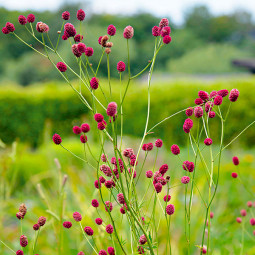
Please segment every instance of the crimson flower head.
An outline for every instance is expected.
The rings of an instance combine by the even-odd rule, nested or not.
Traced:
[[[93,199],[91,203],[93,207],[97,208],[98,206],[99,208],[99,203],[97,199]]]
[[[181,154],[180,153],[180,149],[178,145],[174,144],[171,146],[171,152],[175,155]]]
[[[78,49],[78,44],[73,44],[71,47],[73,54],[78,58],[79,56],[80,58],[82,54]]]
[[[93,55],[94,51],[92,47],[87,47],[85,50],[85,55],[89,57]]]
[[[15,31],[15,27],[12,23],[8,22],[7,22],[5,26],[9,32],[14,32]]]
[[[2,33],[5,34],[9,34],[9,30],[5,27],[2,28]]]
[[[110,224],[106,226],[106,231],[108,234],[112,234],[114,229],[113,230],[113,226]]]
[[[200,98],[196,98],[194,102],[195,102],[196,105],[202,105],[203,104],[203,100]]]
[[[217,91],[212,91],[210,94],[210,98],[214,98],[217,94]]]
[[[165,44],[169,44],[172,40],[171,36],[167,35],[166,34],[163,38],[163,43]]]
[[[60,136],[61,135],[55,134],[54,134],[52,138],[54,143],[57,145],[61,144],[62,140]]]
[[[42,22],[38,22],[36,26],[36,30],[40,33],[47,33],[49,30],[49,26],[46,24]]]
[[[43,216],[41,216],[40,218],[39,216],[38,223],[40,226],[44,226],[46,222],[46,218]]]
[[[21,25],[25,25],[27,22],[27,20],[25,16],[21,15],[18,17],[18,20]]]
[[[98,78],[94,77],[90,80],[90,85],[92,89],[96,90],[97,89],[99,85],[99,81]]]
[[[158,148],[161,148],[163,144],[163,141],[161,139],[157,139],[155,142],[155,146]]]
[[[85,123],[81,125],[81,131],[84,133],[86,133],[90,131],[90,125],[86,123]]]
[[[143,245],[147,242],[146,236],[144,234],[139,238],[139,242],[142,246]]]
[[[116,27],[115,26],[111,24],[111,25],[108,26],[107,30],[107,34],[111,36],[114,36],[116,33]]]
[[[194,163],[189,161],[184,161],[182,167],[183,165],[183,169],[187,171],[192,172],[194,171]]]
[[[152,34],[155,38],[156,37],[160,36],[160,31],[161,31],[160,27],[156,26],[155,25],[152,29]]]
[[[98,254],[99,255],[107,255],[107,252],[104,250],[100,250]]]
[[[208,115],[210,119],[211,118],[214,118],[215,116],[215,112],[214,111],[210,111]]]
[[[32,23],[35,21],[35,15],[33,14],[29,14],[27,17],[27,22]]]
[[[253,227],[255,224],[255,218],[251,218],[250,221],[250,223]]]
[[[232,159],[234,165],[239,165],[239,158],[236,156],[235,155]]]
[[[164,197],[164,201],[167,202],[169,202],[171,199],[171,195],[165,195]]]
[[[97,225],[101,225],[103,222],[104,221],[100,218],[96,218],[95,221],[95,222]]]
[[[76,30],[74,26],[70,23],[66,23],[64,27],[64,33],[69,37],[74,37],[76,34]]]
[[[168,167],[169,168],[167,164],[163,164],[160,168],[159,171],[162,175],[162,176],[168,171]]]
[[[120,204],[125,204],[125,201],[123,193],[119,193],[117,196],[117,199]]]
[[[169,216],[170,215],[174,214],[175,210],[175,208],[173,204],[169,204],[169,206],[168,204],[166,208],[166,212]]]
[[[61,62],[58,62],[56,65],[57,69],[61,72],[66,72],[67,71],[67,67],[65,63]]]
[[[108,247],[107,251],[109,255],[115,255],[115,251],[113,247]]]
[[[154,186],[155,189],[157,193],[160,193],[162,190],[162,184],[160,183],[156,183]]]
[[[113,208],[113,206],[111,202],[110,201],[106,201],[105,204],[105,209],[108,213],[109,210],[111,212]]]
[[[123,36],[125,39],[131,39],[132,38],[134,34],[134,30],[132,26],[128,26],[124,29]]]
[[[76,36],[75,34],[74,41],[77,42],[81,42],[82,39],[83,41],[83,36],[79,34],[77,34]]]
[[[24,252],[22,250],[18,250],[16,253],[16,255],[24,255]]]
[[[112,117],[116,115],[117,113],[117,106],[116,102],[110,102],[107,107],[107,111],[106,112],[108,116]]]
[[[152,178],[153,174],[154,173],[150,170],[149,169],[146,173],[146,177],[148,178]]]
[[[26,247],[28,244],[28,240],[26,236],[25,235],[21,235],[20,238],[20,244],[22,247]]]
[[[65,20],[69,20],[70,18],[70,13],[68,11],[64,11],[62,14],[62,19]]]
[[[68,229],[72,227],[72,223],[68,221],[66,221],[63,223],[63,227]]]
[[[224,90],[220,90],[216,93],[222,97],[224,97],[228,95],[229,91],[226,89],[222,89]]]
[[[208,100],[209,98],[209,94],[207,92],[203,91],[199,91],[198,94],[199,98],[201,98],[203,100]]]
[[[204,144],[207,146],[210,146],[213,142],[211,138],[207,138],[204,140]]]
[[[87,46],[83,43],[78,43],[77,48],[80,53],[85,53],[86,47]],[[77,36],[78,35],[74,36],[77,37]],[[80,35],[79,36],[80,38]]]
[[[84,134],[80,136],[80,139],[81,143],[85,144],[87,141],[87,136]]]
[[[107,124],[105,120],[101,121],[103,122],[98,122],[98,125],[97,126],[99,130],[104,130],[107,126]]]
[[[81,9],[77,11],[77,18],[79,21],[83,21],[85,18],[85,12]]]
[[[193,109],[194,108],[190,107],[186,109],[185,113],[188,117],[193,115]]]
[[[148,143],[147,146],[147,151],[151,151],[153,148],[153,143]]]
[[[161,36],[163,37],[167,35],[169,36],[171,32],[171,28],[168,26],[166,26],[162,28],[161,31]]]
[[[94,119],[97,121],[95,122],[102,122],[104,119],[103,115],[99,113],[97,113],[94,115]]]
[[[167,18],[162,18],[159,24],[160,29],[161,28],[165,27],[169,25],[169,22]]]
[[[81,128],[78,126],[74,126],[73,129],[74,134],[78,134],[77,135],[81,133]]]
[[[196,118],[199,118],[203,116],[203,108],[200,106],[198,106],[194,108],[194,114]]]
[[[239,175],[235,172],[234,172],[230,175],[234,178],[237,178],[238,176]]]
[[[123,61],[119,61],[117,64],[117,69],[120,73],[121,72],[125,71],[125,67],[126,67],[124,62]]]
[[[223,100],[223,97],[219,95],[217,95],[216,97],[215,95],[214,101],[214,105],[221,105]]]
[[[73,215],[73,217],[76,222],[80,222],[82,219],[82,217],[80,213],[78,212],[74,212]]]
[[[230,92],[229,96],[229,100],[232,102],[236,102],[239,96],[239,91],[236,89],[232,89]]]
[[[94,232],[92,228],[88,226],[87,225],[84,229],[84,231],[87,235],[92,236],[93,236]]]
[[[205,107],[205,111],[208,112],[212,110],[213,104],[211,101],[207,101],[209,102],[206,102]]]
[[[85,255],[84,252],[83,253],[82,251],[77,254],[78,255]]]
[[[39,224],[35,224],[34,223],[33,228],[35,231],[39,230],[40,226]]]
[[[190,179],[188,176],[184,176],[181,178],[181,182],[184,184],[185,184],[189,183]]]

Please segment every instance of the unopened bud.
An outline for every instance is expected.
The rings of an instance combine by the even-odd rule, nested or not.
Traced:
[[[64,187],[67,181],[68,177],[69,176],[65,175],[63,177],[62,187]]]

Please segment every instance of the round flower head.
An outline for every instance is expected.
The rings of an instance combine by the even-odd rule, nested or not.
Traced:
[[[200,106],[198,106],[194,108],[194,114],[196,118],[199,118],[203,116],[203,108]]]
[[[107,180],[105,183],[105,187],[109,189],[111,189],[113,185],[112,186],[112,181],[111,180]]]
[[[111,212],[113,208],[113,206],[111,202],[110,201],[106,201],[105,204],[105,209],[108,213],[109,210]]]
[[[7,22],[5,26],[9,32],[14,32],[15,31],[15,27],[12,23],[8,22]]]
[[[99,185],[101,188],[101,183],[98,182],[98,180],[95,180],[94,185],[96,189],[99,189]]]
[[[57,145],[61,144],[62,140],[60,136],[61,135],[55,134],[54,134],[52,138],[54,143]]]
[[[2,28],[2,33],[5,34],[9,34],[9,30],[5,27]]]
[[[28,240],[26,236],[25,235],[21,235],[20,240],[20,244],[22,247],[26,247],[28,244]]]
[[[77,44],[73,44],[71,47],[73,53],[77,58],[81,56],[82,54],[78,49],[78,45]]]
[[[239,165],[239,158],[236,156],[235,155],[232,159],[234,165]]]
[[[87,141],[87,136],[84,134],[80,136],[80,139],[81,143],[85,144]]]
[[[171,32],[171,28],[168,26],[166,26],[162,28],[161,31],[161,36],[163,37],[167,35],[169,36]]]
[[[20,212],[16,213],[16,215],[17,219],[22,220],[20,219],[24,219],[24,215]]]
[[[97,199],[93,199],[91,203],[93,207],[97,208],[98,206],[99,208],[99,203]]]
[[[134,34],[134,30],[132,26],[127,26],[124,30],[123,35],[125,39],[131,39],[132,38]]]
[[[171,36],[167,35],[166,34],[163,38],[163,43],[165,44],[169,44],[172,40]]]
[[[155,189],[157,193],[160,193],[162,190],[162,184],[160,183],[156,183],[154,186]]]
[[[211,219],[214,218],[214,213],[212,212],[210,212],[210,217]]]
[[[181,182],[184,184],[185,184],[189,183],[190,179],[188,176],[184,176],[181,178]]]
[[[228,95],[229,91],[226,89],[222,89],[224,90],[219,90],[217,93],[219,96],[224,97]]]
[[[237,217],[236,220],[239,224],[240,223],[242,222],[242,219],[239,217]]]
[[[164,201],[167,202],[169,202],[171,200],[171,196],[169,195],[165,195],[164,197]]]
[[[21,25],[25,25],[27,22],[27,20],[25,16],[21,15],[18,17],[18,21]]]
[[[103,115],[99,113],[97,113],[94,115],[94,119],[97,121],[95,122],[102,122],[104,119]]]
[[[171,152],[175,155],[181,154],[180,153],[180,149],[178,145],[174,144],[171,146]]]
[[[99,122],[97,126],[99,130],[104,130],[106,128],[107,124],[104,120],[101,122]]]
[[[207,252],[207,250],[204,246],[202,249],[202,254],[206,254]]]
[[[57,69],[61,72],[66,72],[67,68],[66,64],[62,62],[58,62],[56,65]]]
[[[101,155],[101,159],[103,162],[107,162],[107,155],[103,154]]]
[[[64,31],[68,37],[74,37],[76,34],[76,30],[74,26],[70,23],[66,23],[64,27]]]
[[[211,138],[207,138],[204,140],[204,144],[208,146],[212,144],[213,142]]]
[[[152,34],[155,38],[156,37],[160,36],[160,31],[161,31],[160,27],[156,26],[155,25],[152,29]]]
[[[193,121],[189,118],[188,118],[184,121],[184,125],[187,129],[191,129],[193,126]]]
[[[89,132],[90,130],[90,125],[86,123],[85,123],[81,125],[81,131],[85,133]]]
[[[151,151],[153,148],[153,143],[148,143],[147,146],[147,151]]]
[[[162,28],[169,25],[169,22],[167,18],[162,18],[159,24],[159,27]]]
[[[236,102],[239,96],[239,91],[236,89],[232,89],[230,92],[229,96],[229,100],[232,102]]]
[[[62,36],[62,40],[67,40],[69,38],[65,32]]]
[[[147,144],[143,144],[142,149],[142,150],[147,151]]]
[[[108,116],[112,117],[116,115],[117,113],[117,104],[114,102],[110,102],[107,107],[107,111],[106,112]]]
[[[194,108],[190,107],[186,109],[185,113],[188,117],[193,115],[193,109]]]
[[[40,218],[39,216],[38,223],[40,226],[44,226],[46,222],[46,218],[42,216]]]
[[[169,215],[170,215],[174,214],[175,208],[173,204],[168,204],[170,205],[167,205],[166,209],[166,213]]]
[[[85,50],[85,55],[89,57],[93,55],[94,51],[92,47],[87,47]]]
[[[121,72],[125,71],[125,63],[123,61],[119,61],[117,64],[117,69],[120,73]]]
[[[39,230],[40,226],[39,224],[35,224],[34,223],[33,228],[35,231]]]
[[[70,13],[68,11],[64,11],[62,14],[62,19],[65,20],[69,20],[70,18]]]
[[[77,254],[78,255],[85,255],[84,252],[83,253],[82,251]]]
[[[96,217],[95,222],[97,225],[102,225],[103,221],[101,218],[97,218]]]
[[[81,128],[78,126],[74,126],[73,129],[73,133],[78,135],[79,134],[81,133]]]
[[[21,205],[20,203],[19,209],[19,213],[21,213],[24,219],[24,215],[25,216],[27,212],[27,208],[25,204],[23,202]]]
[[[92,89],[96,90],[97,89],[99,85],[99,81],[98,78],[94,77],[90,80],[90,85]]]
[[[139,238],[139,242],[142,246],[143,245],[147,242],[146,236],[144,234]]]
[[[161,139],[157,139],[155,142],[155,146],[158,148],[161,148],[163,144],[163,141]]]
[[[98,42],[101,46],[102,45],[101,42],[103,36],[101,36],[98,38]]]
[[[200,98],[196,98],[194,102],[196,105],[202,105],[204,103],[202,99]]]
[[[47,33],[49,30],[49,26],[46,24],[42,22],[38,22],[36,26],[37,31],[40,33]]]
[[[162,175],[162,176],[167,172],[169,168],[167,164],[163,164],[160,168],[159,171]]]
[[[241,216],[245,217],[247,215],[247,211],[244,209],[243,208],[240,212]]]
[[[80,213],[78,212],[74,212],[73,214],[73,218],[76,222],[80,222],[82,219],[82,217]]]
[[[128,148],[123,151],[123,156],[129,158],[134,154],[134,152],[132,148]]]
[[[211,97],[209,98],[213,98],[217,95],[217,91],[212,91],[209,96]]]
[[[251,218],[250,221],[250,223],[253,227],[255,224],[255,218]]]
[[[199,91],[198,94],[199,98],[201,98],[203,100],[208,100],[209,98],[209,94],[207,92],[203,91]]]
[[[183,165],[183,169],[187,171],[192,172],[194,171],[194,163],[193,162],[185,161],[184,160],[182,167]]]
[[[211,111],[210,111],[208,115],[210,119],[211,118],[214,118],[215,116],[215,112]]]
[[[238,176],[239,175],[235,172],[234,172],[230,175],[234,178],[237,178]]]
[[[77,48],[80,53],[85,53],[86,47],[87,46],[83,43],[78,43]]]
[[[77,18],[79,21],[83,21],[85,18],[85,12],[81,9],[77,11]]]
[[[206,102],[205,107],[205,111],[208,112],[212,110],[213,104],[210,100],[209,102]]]
[[[35,15],[33,14],[29,14],[27,17],[27,22],[29,23],[33,23],[35,20]]]
[[[108,247],[107,251],[109,255],[115,255],[115,251],[113,247]]]
[[[253,204],[252,201],[248,201],[247,204],[248,207],[252,207]]]
[[[111,36],[114,36],[116,33],[116,27],[115,26],[111,24],[111,25],[108,26],[107,30],[107,34]]]
[[[214,105],[221,105],[223,100],[223,97],[219,95],[217,95],[216,97],[215,95],[214,101]]]
[[[22,250],[18,250],[16,253],[16,255],[24,255],[24,252]]]
[[[72,223],[68,221],[66,221],[63,223],[63,227],[68,229],[72,227]]]
[[[107,252],[104,250],[100,250],[98,254],[99,255],[107,255]]]
[[[93,236],[93,234],[94,232],[92,228],[88,226],[87,226],[84,228],[84,232],[89,236]]]
[[[105,183],[106,179],[105,181],[105,178],[102,176],[99,177],[99,182],[101,183]]]
[[[110,224],[106,226],[106,231],[108,234],[112,234],[113,232],[113,226]]]
[[[153,176],[153,172],[150,170],[146,172],[146,177],[148,178],[152,178]]]
[[[117,199],[120,204],[125,204],[125,201],[123,193],[119,193],[117,196]]]

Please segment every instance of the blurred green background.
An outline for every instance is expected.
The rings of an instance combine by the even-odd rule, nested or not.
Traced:
[[[0,184],[0,200],[2,207],[0,211],[0,238],[14,249],[18,249],[19,223],[15,216],[20,203],[25,202],[30,209],[23,227],[30,241],[34,234],[31,227],[35,222],[38,216],[45,215],[48,221],[37,243],[41,254],[55,254],[56,241],[53,229],[55,218],[48,210],[47,204],[38,193],[37,184],[40,183],[53,212],[57,213],[59,209],[58,172],[53,159],[58,158],[62,166],[62,174],[68,174],[64,219],[70,220],[73,211],[82,211],[84,216],[83,225],[95,226],[96,232],[95,242],[102,245],[109,245],[110,240],[101,228],[96,228],[94,223],[95,213],[90,204],[92,198],[98,198],[98,194],[94,193],[93,182],[96,177],[96,173],[66,152],[52,144],[51,137],[54,132],[61,134],[64,145],[81,157],[83,152],[79,139],[72,132],[72,126],[87,122],[92,125],[92,130],[96,128],[93,117],[81,103],[68,85],[64,83],[49,61],[37,55],[11,35],[6,36],[1,33],[0,38]],[[177,23],[169,16],[172,40],[170,45],[164,47],[158,56],[151,88],[151,110],[150,127],[161,120],[177,111],[192,106],[199,90],[207,91],[236,88],[241,92],[238,101],[232,105],[225,133],[225,145],[229,142],[243,129],[255,119],[255,79],[248,70],[234,67],[232,63],[234,59],[255,59],[255,22],[251,12],[239,10],[224,14],[215,14],[207,6],[199,5],[186,9],[182,24]],[[235,221],[241,209],[246,208],[247,200],[254,200],[255,130],[253,125],[224,152],[221,173],[219,191],[212,209],[215,214],[212,225],[212,240],[213,254],[240,254],[241,228]],[[135,36],[130,40],[131,54],[131,71],[133,75],[138,73],[152,57],[154,41],[150,29],[161,21],[157,15],[140,11],[132,15],[107,13],[87,15],[85,25],[85,44],[94,48],[94,55],[89,59],[95,67],[100,57],[101,48],[97,41],[98,37],[105,34],[108,24],[115,24],[118,33],[112,39],[114,44],[110,58],[113,93],[113,99],[118,102],[120,86],[116,69],[117,62],[121,60],[127,62],[127,56],[123,46],[122,32],[125,26],[132,25],[135,30]],[[137,150],[146,120],[147,106],[147,91],[146,74],[131,82],[124,107],[124,145]],[[178,183],[182,174],[179,161],[170,155],[169,149],[174,142],[181,146],[183,159],[187,157],[186,138],[181,128],[185,117],[184,113],[165,122],[149,136],[148,142],[160,137],[165,142],[156,166],[167,162],[171,170],[170,174],[174,184]],[[172,201],[176,206],[176,213],[172,222],[174,254],[186,254],[183,219],[184,187],[178,186],[172,190]],[[50,27],[50,36],[56,44],[56,33],[62,26],[61,14],[65,9],[71,12],[71,22],[77,25],[75,15],[81,4],[62,5],[57,11],[32,11],[36,15],[36,21],[45,21]],[[17,34],[37,49],[43,50],[40,44],[33,40],[17,20],[20,14],[27,15],[30,11],[14,11],[1,7],[0,12],[0,24],[2,28],[7,20],[15,24]],[[69,231],[64,231],[64,247],[67,254],[75,254],[86,247],[87,255],[92,252],[75,227]],[[203,220],[201,215],[205,210],[196,192],[194,200],[192,243],[200,245]],[[255,254],[253,231],[246,217],[245,254]],[[67,41],[61,41],[59,52],[72,67],[77,63]],[[231,172],[235,171],[230,159],[235,155],[240,156],[241,163],[238,170],[241,178],[236,180],[231,178]],[[211,127],[211,133],[215,143],[214,152],[218,148],[220,121],[213,121]],[[107,89],[107,79],[106,58],[104,58],[99,73],[100,81],[103,87]],[[95,154],[99,154],[97,136],[96,132],[91,132],[88,137],[91,148]],[[124,227],[121,234],[126,239],[128,231],[127,222],[120,217],[117,207],[115,213],[116,222]],[[203,172],[198,172],[198,186],[202,193],[207,196],[206,183]],[[142,174],[139,199],[144,192],[147,180]],[[165,242],[166,225],[159,230],[159,241]],[[145,166],[148,171],[153,164],[154,153]],[[78,87],[78,82],[71,72],[67,72],[73,83]],[[0,244],[0,254],[10,254],[6,248]],[[226,111],[229,103],[226,97],[222,110]],[[195,245],[192,249],[192,254],[199,254]],[[98,92],[97,97],[106,104],[102,95]],[[84,89],[84,96],[91,102],[89,95]],[[253,207],[249,212],[249,217],[255,212]],[[107,216],[101,207],[103,217],[108,220]],[[123,73],[123,80],[127,81],[127,74]],[[166,254],[161,246],[159,254]],[[86,4],[81,6],[86,10]],[[110,152],[111,147],[107,144]]]

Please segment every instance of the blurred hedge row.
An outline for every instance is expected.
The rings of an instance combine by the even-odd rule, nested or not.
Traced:
[[[94,122],[92,116],[88,116],[88,110],[79,100],[72,90],[66,84],[52,82],[47,84],[38,84],[27,88],[23,88],[16,86],[0,86],[0,138],[6,143],[10,143],[17,139],[30,144],[35,147],[42,143],[44,139],[45,130],[49,131],[51,136],[54,132],[60,133],[62,137],[72,135],[72,126],[86,121],[90,123]],[[237,102],[232,103],[231,110],[226,124],[225,135],[226,142],[231,140],[242,130],[255,119],[255,102],[254,98],[255,92],[255,79],[227,80],[220,82],[206,83],[186,81],[164,82],[154,82],[151,88],[151,110],[149,128],[166,117],[178,111],[193,105],[194,100],[197,96],[197,93],[200,89],[209,91],[213,90],[238,88],[240,92],[240,96]],[[131,83],[124,106],[124,135],[139,136],[143,134],[147,111],[147,87],[145,83],[141,82],[137,83]],[[182,126],[186,115],[183,112],[158,126],[151,135],[155,137],[159,137],[170,143],[178,143],[182,145],[186,143],[186,136],[182,130]],[[247,130],[235,143],[235,145],[249,146],[254,146],[255,142],[255,125]],[[217,142],[220,130],[220,122],[218,117],[212,120],[210,126],[211,136]],[[119,85],[115,81],[113,92],[113,100],[119,103]],[[221,110],[225,113],[229,105],[229,101],[226,97]],[[99,91],[96,96],[106,105],[107,105]],[[85,96],[89,101],[90,96],[85,92]],[[107,91],[107,84],[103,85]]]

